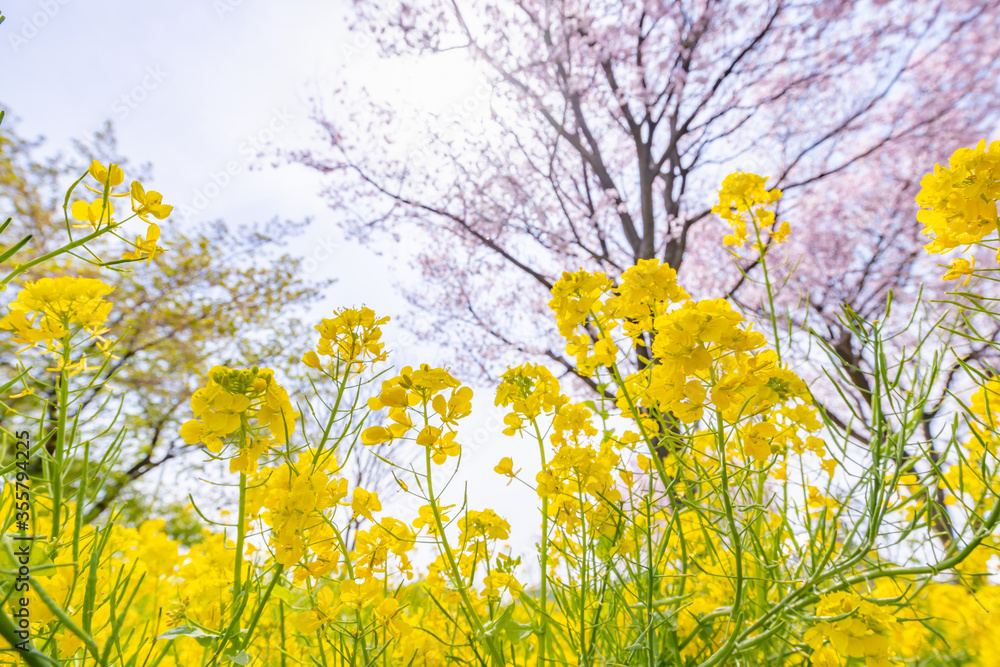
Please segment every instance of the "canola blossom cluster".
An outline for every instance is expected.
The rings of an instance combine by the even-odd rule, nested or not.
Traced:
[[[160,227],[151,218],[162,221],[170,215],[173,207],[162,203],[162,195],[155,191],[146,191],[139,181],[132,181],[129,191],[117,193],[116,188],[124,183],[124,172],[118,165],[112,164],[105,166],[94,159],[87,173],[96,181],[98,188],[85,183],[86,189],[97,195],[92,201],[80,200],[73,202],[71,209],[72,216],[77,222],[73,227],[91,231],[95,235],[121,225],[114,218],[113,198],[129,197],[133,214],[147,224],[145,235],[139,235],[131,249],[121,255],[122,259],[151,262],[164,249],[156,245],[160,235]]]
[[[997,203],[1000,199],[1000,141],[991,142],[988,147],[984,138],[975,148],[959,148],[952,155],[946,167],[936,163],[933,172],[924,176],[920,183],[921,189],[916,198],[920,210],[916,219],[924,225],[922,233],[931,239],[924,249],[930,254],[945,254],[957,248],[979,244],[1000,230],[1000,214]],[[964,278],[967,285],[975,270],[975,255],[970,259],[963,257],[953,259],[944,280]],[[1000,259],[1000,240],[994,238],[990,246]]]
[[[315,349],[308,352],[302,358],[303,363],[311,368],[323,370],[329,373],[338,374],[342,371],[360,373],[372,365],[386,360],[387,354],[381,341],[381,325],[389,320],[385,317],[378,318],[370,308],[363,307],[359,309],[347,308],[338,310],[332,318],[322,320],[321,324],[315,327],[320,333],[320,339]]]
[[[956,361],[948,392],[956,399],[928,418],[927,395],[888,372],[875,376],[866,414],[850,425],[832,420],[826,407],[836,392],[805,381],[775,338],[759,330],[759,312],[743,312],[724,299],[693,299],[669,265],[644,259],[619,275],[567,270],[552,288],[551,310],[577,378],[560,377],[545,363],[510,366],[496,382],[493,404],[503,416],[485,451],[501,483],[527,489],[539,511],[528,519],[502,501],[480,508],[457,488],[477,396],[448,368],[423,364],[391,369],[383,338],[384,318],[368,308],[341,308],[315,327],[320,337],[296,366],[314,391],[302,397],[293,376],[255,364],[215,365],[199,379],[176,435],[218,468],[232,500],[230,510],[211,512],[194,493],[185,514],[199,529],[182,540],[161,517],[131,520],[120,509],[91,513],[123,437],[111,413],[99,417],[99,436],[92,436],[74,399],[97,382],[101,371],[83,361],[95,349],[108,359],[121,332],[110,330],[113,287],[93,277],[49,277],[26,281],[1,321],[25,369],[38,352],[55,361],[22,383],[45,390],[6,398],[40,401],[38,467],[0,461],[33,495],[27,510],[22,489],[6,480],[0,495],[0,592],[1,665],[282,665],[447,667],[457,665],[554,667],[568,665],[912,667],[998,665],[1000,512],[1000,381],[985,366],[955,380],[975,359]],[[921,221],[934,229],[930,252],[984,242],[999,194],[983,144],[923,180]],[[763,176],[738,173],[724,179],[715,211],[731,229],[725,245],[752,243],[765,264],[769,240],[779,242],[792,230],[773,211],[781,192],[765,189]],[[97,180],[99,199],[73,204],[73,217],[94,234],[114,231],[112,197],[131,195],[133,212],[150,226],[125,260],[153,260],[161,221],[170,212],[160,195],[134,183],[129,193],[114,192],[125,180],[119,167],[94,164],[85,176]],[[14,595],[20,564],[13,548],[29,540],[27,588]],[[866,323],[875,343],[864,354],[879,360],[879,323]],[[381,479],[365,477],[358,460],[378,461]],[[514,540],[516,528],[532,530],[532,546]],[[31,640],[18,649],[21,617]],[[946,351],[928,352],[938,366]],[[992,207],[966,201],[992,198]]]
[[[725,236],[723,241],[726,246],[743,246],[748,240],[748,224],[754,232],[756,245],[763,250],[764,244],[760,235],[762,231],[770,232],[770,238],[779,243],[783,242],[790,232],[790,224],[783,220],[775,230],[776,214],[773,207],[783,194],[779,189],[765,190],[766,178],[752,173],[736,172],[726,177],[719,192],[719,203],[712,208],[712,212],[717,214],[730,225],[732,233]]]
[[[842,664],[841,657],[865,659],[866,664],[875,667],[887,667],[893,663],[888,659],[891,652],[889,635],[897,619],[878,604],[863,599],[856,593],[838,592],[826,595],[816,607],[816,615],[827,620],[821,620],[806,632],[804,639],[814,650],[811,657],[814,665],[835,666]]]
[[[818,454],[823,452],[822,442],[812,434],[821,428],[806,383],[780,363],[777,354],[766,346],[766,339],[723,299],[692,301],[676,282],[676,271],[654,260],[642,260],[624,273],[616,287],[603,275],[584,272],[568,273],[554,286],[551,306],[556,312],[560,331],[567,341],[567,353],[576,356],[577,367],[590,373],[599,368],[613,369],[624,348],[637,349],[642,367],[629,374],[615,378],[623,387],[615,406],[626,414],[635,414],[637,427],[644,433],[656,432],[661,420],[691,424],[704,421],[707,407],[725,424],[736,426],[740,447],[747,460],[765,461],[790,448],[800,455],[807,447]],[[598,332],[598,341],[588,345],[588,328]]]
[[[426,448],[428,455],[435,464],[442,464],[451,456],[458,456],[461,452],[460,444],[456,441],[458,422],[470,414],[473,391],[468,387],[464,387],[445,369],[431,367],[425,364],[418,368],[404,367],[398,376],[382,382],[381,393],[368,399],[367,404],[371,411],[386,411],[389,422],[386,426],[371,426],[361,434],[361,442],[367,446],[403,439],[408,433],[417,445]]]
[[[78,338],[94,339],[97,348],[104,353],[109,352],[110,342],[101,335],[107,331],[103,328],[113,304],[105,299],[115,288],[98,279],[63,276],[58,278],[47,277],[27,282],[15,300],[8,305],[8,312],[0,321],[0,329],[11,332],[11,343],[31,347],[41,347],[59,363],[63,357],[63,341],[72,333],[81,334]],[[75,360],[68,360],[66,368],[81,371],[86,369],[86,355],[81,353]]]
[[[206,386],[197,390],[192,397],[191,406],[195,418],[184,423],[179,433],[187,444],[204,444],[210,452],[217,453],[222,449],[224,439],[239,431],[245,438],[239,444],[241,455],[231,461],[231,471],[253,472],[257,460],[273,446],[287,443],[299,416],[292,406],[287,391],[273,379],[273,371],[266,369],[230,369],[223,366],[215,366],[209,372]]]

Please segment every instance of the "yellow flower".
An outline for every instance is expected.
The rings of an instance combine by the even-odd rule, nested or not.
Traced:
[[[841,667],[842,663],[836,652],[831,648],[827,646],[823,646],[814,650],[810,656],[810,660],[815,667]]]
[[[410,405],[410,400],[405,388],[397,385],[393,385],[391,381],[384,381],[382,387],[382,391],[378,396],[369,398],[367,402],[369,409],[376,411],[383,409],[385,407],[405,407]]]
[[[490,509],[480,511],[469,510],[462,519],[460,526],[460,543],[465,545],[474,540],[504,540],[509,538],[510,524]]]
[[[508,590],[513,598],[518,598],[523,589],[522,585],[518,582],[514,576],[509,573],[497,570],[493,570],[485,577],[483,582],[485,587],[483,594],[488,597],[495,598],[500,598],[504,590]]]
[[[196,444],[201,443],[206,445],[210,452],[217,453],[222,450],[222,442],[220,438],[205,428],[201,421],[194,419],[186,422],[181,426],[179,434],[187,444]]]
[[[114,212],[114,208],[110,201],[105,204],[103,197],[99,197],[89,204],[84,201],[77,201],[72,204],[71,211],[73,218],[85,224],[81,224],[73,225],[74,228],[84,228],[91,227],[96,229],[103,223],[110,224],[114,222],[112,216]]]
[[[424,427],[416,437],[416,443],[431,450],[431,458],[435,464],[441,465],[451,456],[457,456],[461,454],[461,444],[455,441],[456,432],[452,431],[443,432],[440,428],[428,425]]]
[[[433,507],[430,505],[424,505],[418,509],[418,517],[412,521],[411,525],[418,531],[426,526],[428,533],[432,535],[436,533],[436,521],[434,517]],[[445,512],[455,506],[453,504],[448,506],[439,506],[439,510],[442,522],[446,524],[450,519]]]
[[[513,478],[518,473],[513,470],[513,465],[512,458],[504,456],[493,470],[499,474]]]
[[[814,651],[813,655],[815,664],[841,665],[837,655],[847,658],[863,658],[866,664],[881,667],[890,665],[890,646],[888,633],[896,623],[896,618],[874,603],[863,600],[856,592],[838,592],[825,595],[817,606],[817,617],[840,618],[834,621],[820,621],[804,634],[803,639]],[[828,640],[830,646],[824,646]]]
[[[316,606],[312,609],[297,615],[294,621],[294,625],[301,633],[309,635],[315,632],[326,623],[335,618],[337,610],[334,593],[327,586],[318,590],[316,597]]]
[[[432,402],[432,407],[440,416],[443,423],[448,425],[457,426],[459,420],[471,414],[471,400],[473,396],[473,390],[468,387],[461,387],[453,390],[451,397],[446,400],[443,395],[439,395],[435,396]]]
[[[412,631],[412,627],[405,621],[401,617],[402,610],[398,601],[393,598],[386,598],[376,605],[373,611],[376,620],[381,626],[385,628],[390,635],[397,637],[408,634]]]
[[[925,175],[921,181],[921,189],[915,198],[920,209],[916,219],[924,225],[923,233],[932,239],[924,248],[931,254],[941,254],[960,246],[976,243],[996,230],[998,218],[997,202],[1000,198],[1000,141],[991,142],[987,151],[985,138],[974,148],[958,148],[951,157],[946,168],[936,163],[933,173]]]
[[[362,488],[358,487],[353,490],[351,505],[352,510],[356,516],[360,515],[373,522],[375,521],[372,512],[383,510],[376,492],[369,492]]]
[[[973,254],[971,262],[964,258],[956,258],[950,263],[949,268],[943,277],[945,281],[956,279],[966,276],[964,280],[961,284],[963,287],[968,285],[974,273],[975,263],[975,257]]]
[[[742,433],[743,450],[746,455],[759,462],[766,462],[772,454],[771,443],[778,434],[778,427],[773,423],[769,422],[753,423]]]
[[[98,336],[112,308],[112,304],[104,299],[114,288],[97,279],[64,276],[55,278],[45,278],[26,283],[14,302],[9,305],[9,313],[0,320],[0,328],[13,332],[12,341],[17,344],[34,345],[42,341],[51,341],[62,338],[74,327],[79,327],[93,336]]]
[[[770,228],[774,221],[774,212],[763,207],[773,204],[780,198],[782,193],[779,189],[765,190],[766,178],[752,173],[737,172],[729,175],[724,179],[719,194],[719,203],[712,208],[712,212],[717,214],[729,223],[733,233],[724,238],[724,245],[741,245],[747,241],[747,219],[743,214],[750,213],[750,222],[758,229]],[[790,229],[787,223],[783,223],[774,235],[775,240],[782,242]]]
[[[305,365],[311,368],[320,369],[322,368],[322,364],[317,354],[313,349],[304,354],[301,360]]]
[[[513,460],[509,457],[503,457],[494,469],[495,473],[509,477],[508,485],[515,479],[520,470],[519,468],[516,472],[513,468]]]
[[[331,373],[342,373],[349,367],[353,373],[359,373],[369,366],[385,360],[388,356],[381,341],[382,332],[379,326],[389,321],[388,317],[378,318],[370,308],[364,307],[359,309],[346,308],[335,311],[333,318],[322,320],[321,324],[315,327],[320,334],[320,339],[315,350],[303,356],[303,362],[308,366],[319,369],[328,368]],[[325,363],[320,357],[330,357]]]
[[[285,444],[294,430],[299,414],[294,410],[287,392],[273,379],[273,370],[255,367],[248,369],[233,369],[223,366],[214,366],[208,373],[207,384],[192,394],[191,405],[194,418],[182,426],[181,435],[188,444],[204,443],[213,453],[220,451],[224,440],[244,426],[253,448],[263,455],[271,445]],[[247,458],[233,465],[244,471],[249,471],[255,467]],[[247,448],[247,443],[237,443],[241,452]]]
[[[137,181],[132,181],[131,188],[132,209],[143,221],[150,222],[148,216],[151,215],[156,218],[162,220],[169,216],[173,207],[169,205],[162,204],[162,196],[159,192],[153,191],[146,192],[141,184]]]
[[[146,238],[138,236],[133,250],[125,252],[121,255],[122,259],[131,260],[139,260],[146,259],[148,264],[160,253],[165,250],[157,246],[157,241],[160,234],[160,228],[155,224],[150,224],[147,229]]]
[[[779,228],[772,236],[776,242],[781,243],[786,239],[791,230],[790,225],[787,221],[782,221]]]
[[[635,340],[644,332],[651,331],[654,327],[654,318],[664,312],[672,304],[683,303],[689,299],[688,293],[678,284],[676,271],[664,263],[654,259],[644,259],[624,272],[616,292],[606,303],[605,310],[617,320],[621,320],[622,328],[626,335]]]
[[[89,174],[104,187],[112,188],[120,184],[124,181],[124,174],[119,165],[111,163],[107,168],[95,159],[88,169]]]
[[[580,444],[581,437],[597,435],[597,430],[591,422],[592,413],[583,404],[567,404],[553,417],[553,434],[551,438],[552,443],[557,446],[569,443]]]
[[[382,588],[382,583],[378,580],[374,578],[369,578],[359,584],[352,580],[345,580],[340,583],[340,601],[345,605],[357,609],[367,605],[370,602],[378,595]]]
[[[327,620],[325,614],[317,610],[310,610],[297,615],[294,620],[294,624],[297,630],[304,635],[309,635],[317,631]]]
[[[557,324],[561,335],[569,338],[577,328],[585,322],[593,307],[612,286],[612,282],[606,275],[588,272],[582,269],[574,273],[565,272],[552,288],[553,297],[548,306],[556,313]]]
[[[267,453],[270,448],[269,444],[266,440],[259,438],[248,438],[248,443],[244,446],[240,448],[239,454],[230,459],[229,467],[231,472],[240,472],[250,474],[257,472],[259,459]]]
[[[388,429],[382,426],[373,426],[364,430],[361,435],[362,444],[370,446],[390,441],[392,438],[391,434]]]
[[[820,492],[818,488],[812,485],[807,486],[808,493],[807,502],[810,507],[832,509],[836,509],[840,506],[835,499],[827,496]]]
[[[569,401],[568,397],[561,393],[559,382],[545,366],[531,364],[525,364],[515,368],[509,368],[501,377],[501,382],[497,389],[495,402],[496,406],[510,406],[512,412],[505,416],[504,422],[509,426],[504,431],[504,435],[512,435],[522,429],[524,421],[528,421],[544,413],[554,413]]]

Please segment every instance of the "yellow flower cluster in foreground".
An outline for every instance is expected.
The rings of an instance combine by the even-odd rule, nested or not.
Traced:
[[[1,634],[13,648],[0,654],[0,664],[53,665],[491,665],[824,665],[999,665],[994,638],[1000,634],[1000,590],[994,578],[1000,519],[997,432],[1000,380],[970,372],[939,435],[932,433],[923,391],[883,372],[868,399],[867,423],[837,424],[783,355],[772,310],[772,341],[725,299],[692,300],[669,266],[644,259],[617,277],[585,271],[566,272],[553,288],[550,307],[580,379],[598,389],[591,400],[577,401],[549,367],[528,362],[499,377],[493,403],[502,413],[502,433],[529,446],[496,450],[496,474],[535,493],[540,508],[530,553],[511,544],[513,515],[502,501],[490,508],[443,500],[467,450],[474,393],[446,368],[419,365],[388,371],[382,328],[388,320],[367,308],[342,308],[316,326],[319,341],[301,359],[315,391],[304,403],[268,368],[213,366],[194,392],[179,437],[225,465],[237,510],[212,519],[193,505],[206,528],[187,546],[166,536],[163,519],[128,527],[111,518],[84,522],[87,501],[108,476],[116,442],[92,442],[74,418],[74,396],[95,386],[97,374],[82,361],[91,344],[107,356],[111,286],[94,278],[48,278],[26,283],[0,323],[27,355],[37,346],[54,359],[33,453],[45,462],[36,469],[7,460],[0,506],[5,536],[0,546]],[[933,253],[981,241],[996,227],[996,143],[986,152],[981,144],[925,178],[919,198]],[[767,245],[790,233],[772,209],[780,196],[758,175],[739,173],[725,179],[716,211],[730,226],[729,246],[753,238],[765,266]],[[125,179],[119,167],[94,164],[87,174],[102,185],[97,200],[73,204],[73,216],[97,236],[116,228],[110,197],[131,194],[134,214],[150,225],[125,260],[153,259],[161,220],[170,212],[159,195],[134,182],[129,194],[114,191]],[[378,456],[404,501],[388,501],[347,466],[354,456]],[[15,545],[31,542],[23,591]],[[18,626],[29,628],[31,640],[18,649]],[[878,345],[879,323],[864,323]]]
[[[961,246],[969,247],[980,243],[1000,230],[1000,217],[997,203],[1000,199],[1000,141],[992,142],[988,147],[983,139],[974,149],[960,148],[951,156],[947,168],[937,163],[933,172],[924,176],[916,200],[921,209],[916,219],[924,225],[923,233],[932,239],[924,248],[931,254],[943,254]],[[971,261],[963,257],[953,260],[944,278],[948,280],[972,275],[975,267],[975,256]],[[1000,246],[994,238],[990,247],[995,250],[1000,259]]]

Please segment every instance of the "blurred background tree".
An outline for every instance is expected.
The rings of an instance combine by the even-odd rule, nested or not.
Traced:
[[[925,256],[913,199],[926,166],[994,131],[1000,119],[1000,2],[975,2],[720,0],[661,2],[552,1],[547,0],[380,2],[358,0],[355,33],[377,41],[383,55],[403,65],[466,54],[484,73],[482,89],[444,113],[419,115],[405,96],[390,100],[333,85],[336,96],[316,95],[314,116],[320,136],[314,144],[284,156],[326,175],[324,195],[352,234],[378,248],[389,248],[420,275],[402,286],[424,325],[419,332],[460,353],[461,371],[492,378],[527,355],[574,373],[546,306],[550,288],[564,270],[602,271],[616,277],[641,259],[657,258],[672,266],[695,297],[725,296],[751,314],[764,315],[758,257],[751,255],[734,262],[720,242],[728,229],[710,210],[723,176],[738,169],[762,174],[785,193],[777,215],[793,226],[784,250],[790,267],[803,255],[811,259],[794,272],[779,299],[783,317],[794,327],[811,327],[840,360],[862,411],[869,367],[857,336],[841,318],[844,305],[870,320],[882,311],[889,289],[903,305],[916,303],[915,276],[938,270]],[[808,346],[791,350],[807,357]]]
[[[302,230],[306,223],[272,220],[264,224],[232,226],[217,220],[182,232],[169,218],[161,223],[161,244],[168,249],[150,264],[133,264],[116,276],[76,258],[54,270],[50,265],[42,265],[48,274],[99,275],[116,284],[115,305],[110,317],[107,338],[123,336],[104,375],[111,392],[99,387],[76,403],[86,430],[94,431],[124,403],[120,453],[103,495],[84,512],[88,522],[96,519],[117,501],[128,518],[144,519],[153,505],[159,514],[172,517],[168,530],[176,537],[190,536],[190,529],[178,504],[191,477],[170,480],[170,492],[159,498],[135,490],[135,483],[173,460],[175,471],[202,464],[203,456],[186,456],[194,450],[179,435],[179,424],[188,419],[190,397],[211,365],[250,366],[262,359],[281,360],[286,371],[299,361],[293,350],[307,346],[313,330],[300,317],[319,298],[326,283],[313,281],[301,271],[301,259],[281,250],[284,240]],[[18,260],[43,253],[65,242],[66,228],[62,207],[65,189],[95,159],[122,164],[128,179],[148,177],[149,167],[134,168],[118,155],[110,123],[86,143],[76,142],[80,157],[41,157],[42,141],[21,138],[8,119],[0,129],[0,210],[14,218],[5,241],[32,235],[32,241],[16,255]],[[3,397],[2,427],[20,412],[30,415],[37,410],[37,396],[52,390],[39,383],[29,388],[36,393],[14,399]],[[17,363],[14,347],[5,339],[0,345],[0,363],[13,377]],[[40,354],[30,351],[21,356],[26,364],[46,363]],[[116,258],[124,249],[108,243],[103,257]],[[101,355],[95,347],[92,351],[95,365],[100,365]],[[73,200],[87,196],[81,186]],[[45,277],[36,271],[25,280]],[[164,203],[171,204],[170,193],[164,193]]]

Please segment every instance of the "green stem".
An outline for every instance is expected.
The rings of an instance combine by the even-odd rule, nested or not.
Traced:
[[[446,537],[438,503],[433,491],[431,449],[430,447],[425,447],[425,458],[429,503],[432,509],[438,534],[440,547],[442,547],[451,570],[452,577],[465,606],[470,621],[484,638],[494,665],[505,665],[504,656],[498,649],[493,638],[485,636],[486,630],[468,594],[454,554]]]
[[[68,395],[69,373],[67,369],[71,356],[70,333],[63,338],[63,349],[60,376],[58,415],[56,430],[56,445],[54,453],[54,469],[50,480],[53,496],[52,529],[49,537],[55,542],[60,532],[62,493],[62,482],[66,429],[66,422],[68,407]]]
[[[62,247],[26,263],[18,265],[4,278],[0,282],[0,289],[6,286],[13,278],[22,273],[37,265],[59,256],[105,234],[112,227],[105,227],[94,232],[87,236],[72,242]]]
[[[282,600],[279,600],[279,620],[280,642],[281,667],[286,667],[286,642],[285,621],[284,604]]]
[[[357,631],[354,643],[351,664],[355,664],[359,643],[365,665],[370,663],[368,655],[366,642],[364,640],[364,626],[359,605],[355,612],[355,620]],[[355,572],[350,557],[350,552],[344,539],[342,534],[337,530],[332,530],[333,534],[337,539],[342,552],[344,556],[345,567],[349,578],[353,581],[355,578]]]
[[[246,473],[241,470],[239,485],[238,516],[233,583],[233,625],[235,625],[246,606],[246,600],[240,600],[243,590],[243,583],[242,579],[244,546],[246,530],[246,496],[247,480]],[[241,450],[246,444],[246,424],[240,423],[238,448]]]
[[[587,574],[587,555],[588,551],[587,528],[584,507],[584,495],[581,484],[578,479],[577,483],[580,500],[581,560],[580,574],[581,578],[580,589],[580,616],[579,620],[580,630],[580,665],[589,665],[589,655],[586,649],[586,628]]]
[[[546,659],[547,631],[548,626],[547,603],[548,535],[548,511],[549,505],[548,496],[542,496],[542,525],[540,566],[541,570],[540,597],[541,626],[539,634],[538,667],[544,667]],[[547,466],[544,441],[536,420],[533,417],[532,422],[539,445],[541,468],[544,472]]]
[[[51,667],[57,663],[37,650],[32,643],[28,642],[28,650],[13,649],[29,667]],[[4,609],[0,607],[0,635],[13,647],[22,641],[16,633],[16,628]]]
[[[732,621],[732,628],[730,636],[722,647],[698,667],[710,667],[717,664],[727,664],[726,661],[735,649],[740,633],[738,629],[742,626],[743,587],[744,583],[743,562],[743,549],[738,526],[736,522],[729,493],[729,476],[726,458],[724,428],[721,413],[717,413],[717,448],[720,456],[721,472],[721,495],[725,513],[730,532],[730,536],[735,564],[735,583],[734,602],[729,616]]]
[[[754,538],[754,544],[757,551],[754,555],[754,568],[756,609],[753,613],[761,613],[767,608],[767,591],[765,555],[759,551],[764,548],[761,539],[761,523],[763,518],[764,486],[766,471],[762,463],[758,463],[757,478],[754,501],[755,506],[759,509],[756,516],[752,521],[752,527]]]
[[[258,603],[257,608],[248,627],[243,646],[249,646],[254,632],[264,609],[277,583],[280,579],[284,566],[279,564],[271,581]]]

